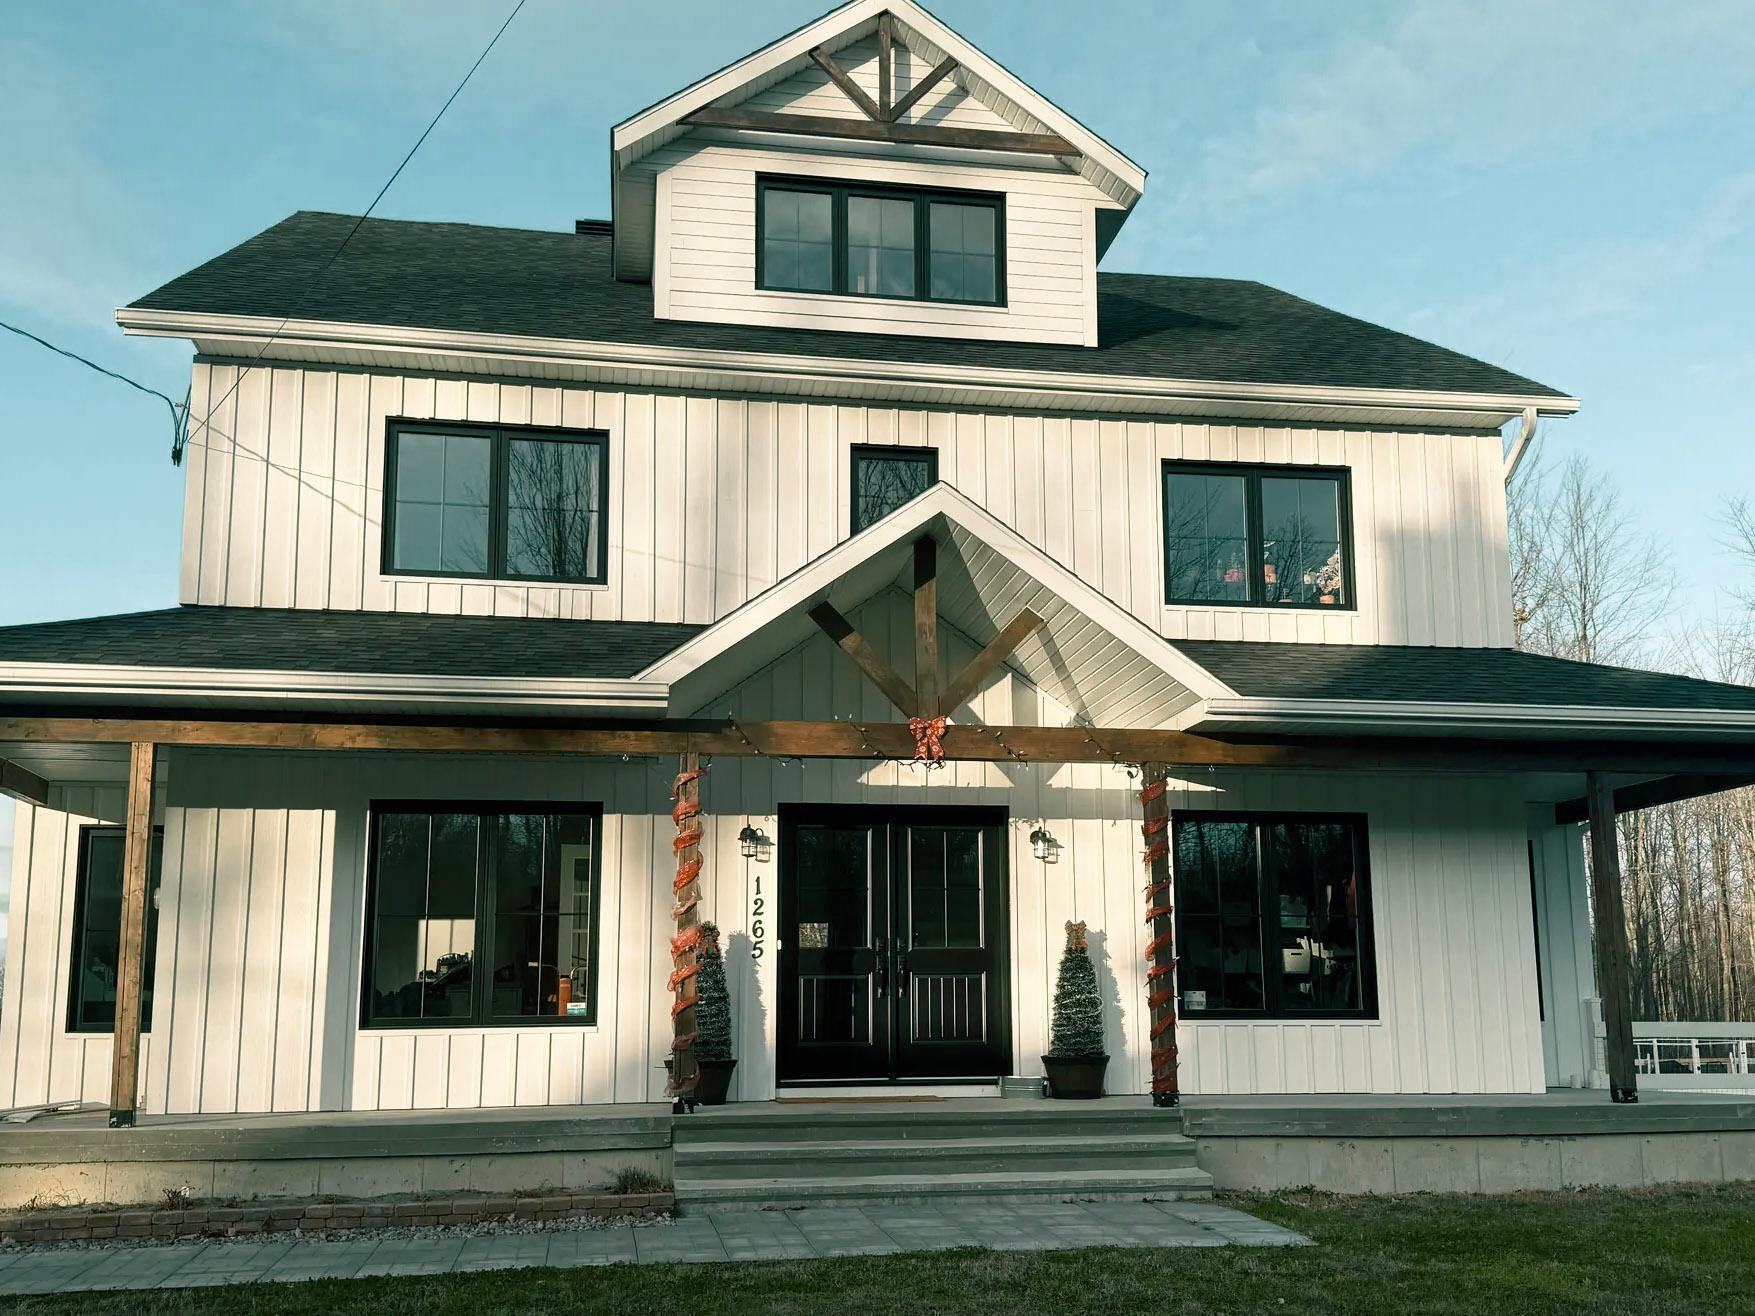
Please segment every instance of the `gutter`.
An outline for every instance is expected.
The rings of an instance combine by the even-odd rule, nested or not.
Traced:
[[[492,362],[552,368],[559,361],[611,371],[640,370],[675,376],[674,387],[700,388],[703,371],[772,391],[780,384],[821,395],[826,385],[888,396],[907,386],[950,392],[965,405],[973,395],[1016,399],[1022,406],[1045,394],[1061,394],[1075,406],[1098,407],[1107,400],[1193,401],[1245,406],[1252,404],[1452,412],[1478,418],[1482,413],[1570,415],[1580,408],[1575,398],[1276,384],[1003,369],[896,361],[634,345],[607,341],[449,331],[413,327],[197,313],[124,307],[117,311],[117,322],[127,333],[192,339],[223,338],[250,345],[404,351],[425,356],[442,351]]]
[[[1512,485],[1519,466],[1532,444],[1537,431],[1538,413],[1536,407],[1526,407],[1523,412],[1520,431],[1505,459],[1503,484],[1508,488]]]
[[[1236,698],[1204,700],[1189,730],[1224,723],[1224,729],[1281,730],[1288,721],[1338,731],[1388,730],[1415,733],[1447,731],[1465,735],[1551,733],[1598,735],[1653,735],[1678,732],[1735,736],[1755,736],[1755,711],[1648,707],[1620,708],[1595,705],[1532,705],[1462,702]]]
[[[314,704],[427,709],[448,704],[531,710],[625,714],[662,713],[668,705],[669,684],[629,679],[591,679],[314,672],[278,670],[16,662],[0,664],[0,701],[47,697],[131,701],[207,699],[219,704],[306,706]]]

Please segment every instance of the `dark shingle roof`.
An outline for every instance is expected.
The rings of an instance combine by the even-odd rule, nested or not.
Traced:
[[[1402,646],[1308,645],[1230,641],[1174,641],[1175,647],[1244,697],[1516,704],[1532,706],[1571,705],[1618,709],[1652,708],[1755,712],[1755,688],[1682,676],[1564,660],[1515,650]]]
[[[629,678],[699,632],[699,626],[681,624],[194,606],[156,611],[0,628],[0,662],[88,663],[156,667],[189,667],[349,673],[556,678]]]
[[[710,350],[732,350],[846,359],[1217,381],[1564,397],[1559,392],[1508,371],[1248,280],[1099,273],[1100,346],[1093,348],[823,332],[808,329],[684,323],[654,318],[651,288],[613,279],[609,236],[374,219],[365,221],[326,274],[323,270],[356,220],[348,215],[302,211],[133,303],[133,308],[318,320]]]

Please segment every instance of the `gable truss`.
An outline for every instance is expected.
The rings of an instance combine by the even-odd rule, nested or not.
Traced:
[[[929,145],[1079,158],[1079,150],[1059,134],[1011,132],[933,124],[904,123],[900,120],[930,91],[960,66],[954,57],[944,57],[899,100],[893,100],[895,45],[893,14],[885,10],[878,18],[879,63],[879,96],[875,102],[828,49],[820,44],[809,49],[808,56],[862,114],[864,119],[844,119],[712,105],[704,106],[681,118],[684,125],[922,145]]]

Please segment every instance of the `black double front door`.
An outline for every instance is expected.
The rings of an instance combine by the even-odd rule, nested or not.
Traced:
[[[1010,1071],[1006,815],[986,808],[798,807],[781,811],[779,994],[779,1077],[781,1081],[911,1081],[991,1079]]]

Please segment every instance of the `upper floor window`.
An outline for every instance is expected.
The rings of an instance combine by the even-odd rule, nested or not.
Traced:
[[[1003,198],[995,194],[938,192],[764,177],[758,181],[757,286],[764,289],[998,305],[1004,303]]]
[[[404,422],[393,422],[387,439],[385,569],[391,573],[578,583],[603,583],[607,545],[607,436],[601,432]]]
[[[1351,528],[1347,472],[1326,468],[1164,462],[1164,521],[1167,601],[1174,604],[1216,604],[1350,608],[1355,606],[1350,559]]]
[[[76,878],[68,1026],[70,1032],[110,1032],[114,1030],[119,970],[126,834],[122,827],[87,827],[81,830]],[[149,1032],[151,1025],[160,876],[162,863],[163,830],[154,828],[149,851],[148,894],[141,990],[141,1030]]]
[[[590,1023],[596,1017],[598,876],[596,834],[601,812],[594,806],[544,804],[524,806],[381,804],[372,808],[363,1024],[370,1026]]]
[[[938,455],[936,449],[926,448],[860,445],[852,449],[852,534],[861,531],[927,490],[938,480]]]
[[[1199,813],[1174,817],[1173,834],[1179,988],[1184,1015],[1260,1017],[1376,1016],[1363,819],[1345,815]]]

